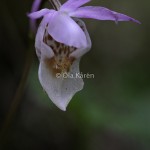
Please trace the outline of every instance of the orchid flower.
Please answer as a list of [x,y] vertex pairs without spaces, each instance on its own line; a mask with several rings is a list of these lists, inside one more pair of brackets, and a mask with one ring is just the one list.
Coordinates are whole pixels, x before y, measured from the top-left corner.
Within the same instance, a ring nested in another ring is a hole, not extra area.
[[36,36],[35,43],[36,52],[40,62],[39,69],[38,73],[40,82],[44,90],[45,90],[49,97],[56,106],[62,110],[65,111],[68,104],[76,92],[80,91],[83,87],[84,83],[82,78],[57,78],[57,74],[69,73],[73,75],[79,72],[79,66],[80,58],[91,49],[91,41],[87,30],[85,25],[83,21],[77,18],[90,18],[100,20],[109,20],[117,22],[120,21],[130,21],[140,23],[140,22],[128,16],[108,9],[103,7],[95,6],[88,6],[80,7],[91,0],[69,0],[62,5],[58,11],[51,9],[45,8],[35,12],[30,13],[29,17],[33,19],[37,19],[43,17],[38,29]]

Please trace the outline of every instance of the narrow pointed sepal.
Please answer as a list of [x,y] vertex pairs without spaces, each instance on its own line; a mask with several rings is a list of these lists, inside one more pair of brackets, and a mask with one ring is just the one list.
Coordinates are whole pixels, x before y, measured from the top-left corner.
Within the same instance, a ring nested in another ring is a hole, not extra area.
[[53,13],[55,11],[53,10],[48,9],[44,8],[46,9],[42,9],[38,11],[27,14],[29,15],[27,16],[33,19],[37,19],[42,17],[49,13]]
[[137,20],[133,18],[123,14],[113,11],[104,7],[94,6],[84,6],[86,7],[81,7],[72,12],[70,12],[70,16],[80,18],[90,18],[100,20],[111,20],[116,22],[121,21],[130,21],[135,22],[140,24],[141,23]]
[[83,5],[91,1],[92,0],[69,0],[61,6],[60,11],[61,11],[71,12]]

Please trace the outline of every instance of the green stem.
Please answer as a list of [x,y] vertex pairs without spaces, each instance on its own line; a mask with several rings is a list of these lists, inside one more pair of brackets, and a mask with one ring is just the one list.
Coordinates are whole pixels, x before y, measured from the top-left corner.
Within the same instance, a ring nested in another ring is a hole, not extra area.
[[59,0],[49,0],[51,4],[55,10],[59,10],[61,6],[61,4]]
[[[31,67],[34,53],[33,48],[34,50],[33,41],[31,41],[30,46],[30,47],[27,54],[25,63],[21,79],[17,89],[11,105],[8,113],[6,116],[6,120],[5,118],[3,125],[1,129],[0,136],[0,141],[3,145],[5,141],[5,140],[7,136],[7,134],[11,124],[12,123],[15,116],[17,110],[21,102],[21,98],[23,94],[25,87],[28,75]],[[59,9],[61,5],[60,1],[58,0],[49,0],[53,6],[55,8],[53,9],[59,10]],[[33,39],[33,35],[31,34],[30,33],[30,38]]]
[[34,53],[33,48],[34,50],[33,46],[33,42],[29,45],[31,45],[27,53],[26,58],[26,59],[22,75],[20,82],[17,89],[11,105],[8,113],[5,120],[4,121],[1,131],[0,136],[0,141],[4,141],[7,136],[7,132],[12,122],[18,107],[19,107],[19,106],[21,102],[21,98],[23,94],[25,86],[29,72],[32,64],[33,56],[33,51]]

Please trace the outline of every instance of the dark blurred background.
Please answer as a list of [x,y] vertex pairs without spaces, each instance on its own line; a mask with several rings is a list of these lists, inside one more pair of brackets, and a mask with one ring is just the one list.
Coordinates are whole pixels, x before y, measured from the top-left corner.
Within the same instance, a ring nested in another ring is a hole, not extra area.
[[[130,22],[122,22],[117,25],[113,22],[109,21],[99,21],[88,19],[84,20],[87,26],[93,45],[91,51],[82,58],[80,66],[80,70],[84,73],[91,73],[95,75],[95,79],[84,79],[85,83],[84,89],[75,95],[69,105],[66,112],[61,111],[52,103],[44,92],[38,80],[38,61],[35,52],[32,59],[32,63],[25,89],[15,114],[0,141],[0,150],[90,150],[150,150],[150,58],[150,16],[150,0],[138,0],[115,0],[111,1],[107,0],[93,0],[87,5],[95,5],[104,6],[116,11],[126,14],[137,19],[142,22],[141,26]],[[11,105],[14,96],[20,81],[25,61],[27,54],[30,50],[35,51],[36,50],[29,45],[34,44],[29,38],[29,20],[26,14],[31,10],[32,0],[0,0],[0,7],[0,70],[0,125],[1,129],[5,128],[3,125]],[[47,2],[43,5],[50,7]]]

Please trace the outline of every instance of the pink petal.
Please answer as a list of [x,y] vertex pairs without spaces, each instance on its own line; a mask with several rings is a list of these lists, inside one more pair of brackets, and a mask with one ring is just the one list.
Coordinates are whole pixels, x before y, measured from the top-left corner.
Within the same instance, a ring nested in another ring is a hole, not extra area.
[[84,18],[89,18],[101,20],[108,20],[117,21],[115,22],[120,21],[132,21],[137,23],[141,23],[139,21],[132,18],[126,15],[112,11],[106,8],[102,7],[86,6],[87,7],[82,7],[77,9],[76,11],[69,13],[69,15],[73,17]]
[[44,9],[40,9],[42,10],[38,11],[28,14],[28,17],[35,19],[36,19],[40,18],[49,13],[55,12],[53,11],[55,10]]
[[34,3],[33,1],[31,12],[34,12],[38,10],[42,1],[43,0],[34,0]]
[[71,46],[78,47],[76,48],[86,47],[87,43],[86,37],[84,33],[77,23],[72,19],[65,13],[57,12],[55,12],[51,18],[49,22],[48,29],[49,34],[57,41],[66,45]]
[[61,6],[60,10],[65,11],[69,11],[67,12],[72,11],[81,6],[89,2],[90,1],[92,0],[69,0]]
[[49,58],[53,57],[54,54],[51,48],[43,42],[44,33],[46,28],[46,21],[44,17],[40,25],[39,26],[36,36],[35,43],[36,53],[40,61],[44,56],[45,59],[45,57]]
[[45,15],[44,16],[42,20],[40,25],[44,27],[45,29],[46,27],[48,24],[48,22],[49,24],[53,16],[56,11],[55,10],[53,11],[52,12]]
[[83,30],[85,34],[87,41],[87,46],[82,48],[80,48],[70,54],[70,57],[79,58],[80,58],[91,49],[91,45],[92,45],[90,37],[85,25],[85,24],[81,19],[75,18],[74,19]]
[[[34,12],[38,10],[41,4],[42,0],[35,0],[32,5],[31,12]],[[36,20],[31,18],[30,21],[30,29],[34,32],[36,32],[37,28]]]

